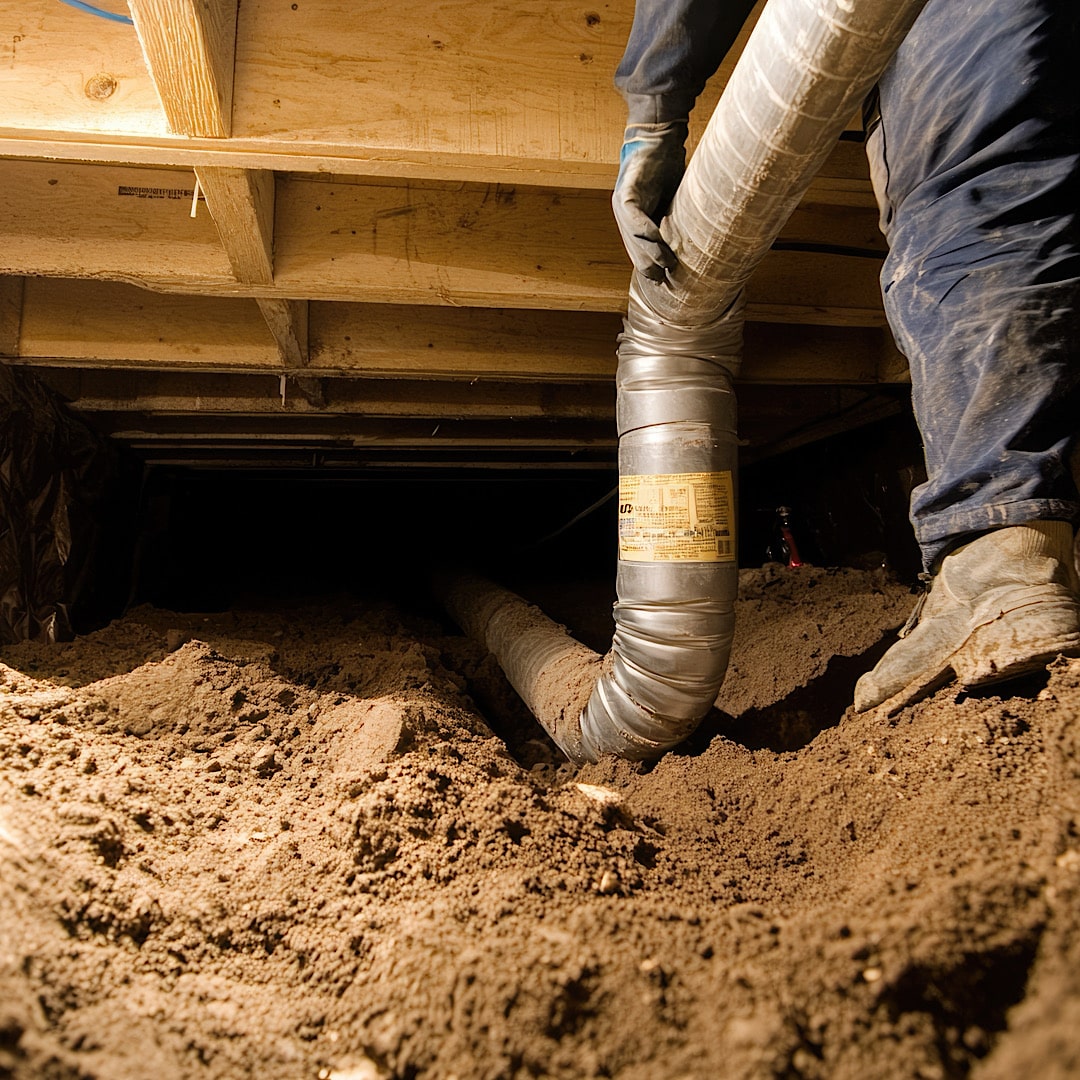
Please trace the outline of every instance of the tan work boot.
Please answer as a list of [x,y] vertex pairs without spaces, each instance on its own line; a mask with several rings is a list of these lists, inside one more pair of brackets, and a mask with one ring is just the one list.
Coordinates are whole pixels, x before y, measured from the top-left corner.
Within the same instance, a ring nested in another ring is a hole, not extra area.
[[1071,525],[1057,521],[1035,521],[1028,524],[991,531],[946,555],[897,643],[892,646],[873,670],[861,677],[855,688],[854,708],[861,712],[887,702],[891,713],[946,684],[953,675],[966,688],[1007,680],[1038,670],[1060,654],[1080,655],[1080,592],[1073,556]]

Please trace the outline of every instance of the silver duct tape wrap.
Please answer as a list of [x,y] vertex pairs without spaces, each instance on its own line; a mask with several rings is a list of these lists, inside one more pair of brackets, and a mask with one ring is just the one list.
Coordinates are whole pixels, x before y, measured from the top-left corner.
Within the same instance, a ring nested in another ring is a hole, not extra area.
[[[622,409],[629,394],[646,395],[663,380],[664,388],[681,376],[678,368],[667,364],[680,358],[692,361],[710,361],[724,368],[733,377],[737,377],[741,361],[746,299],[741,290],[731,292],[713,305],[707,318],[695,322],[688,311],[686,320],[680,320],[661,310],[656,303],[660,294],[673,292],[670,287],[634,273],[629,292],[628,308],[623,332],[619,337],[618,409]],[[650,384],[643,370],[634,372],[633,382],[623,374],[625,362],[636,359],[659,360],[664,367]],[[620,412],[619,427],[620,434],[633,425],[624,423]]]
[[[620,443],[620,553],[613,647],[581,720],[581,748],[592,761],[607,753],[638,760],[655,757],[688,737],[712,705],[724,678],[733,634],[737,568],[734,540],[734,479],[736,472],[736,412],[731,380],[741,353],[743,306],[739,299],[723,316],[697,331],[662,321],[632,294],[630,310],[620,342],[617,382]],[[622,533],[628,522],[636,548]],[[665,497],[675,500],[672,508],[662,506]]]

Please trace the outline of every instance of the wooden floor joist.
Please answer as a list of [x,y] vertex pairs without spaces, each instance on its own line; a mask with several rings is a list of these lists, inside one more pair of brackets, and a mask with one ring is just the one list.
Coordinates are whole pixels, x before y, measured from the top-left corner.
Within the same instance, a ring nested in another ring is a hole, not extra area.
[[[51,367],[96,367],[143,371],[165,370],[280,373],[287,370],[315,376],[525,380],[569,384],[614,379],[619,316],[605,313],[314,303],[308,307],[308,363],[286,363],[254,300],[160,294],[117,283],[36,278],[26,280],[17,353],[9,355],[9,362]],[[747,326],[742,381],[753,383],[857,384],[905,381],[906,369],[882,328],[751,324]]]
[[[611,83],[633,19],[633,0],[590,6],[563,0],[499,0],[486,6],[431,0],[376,0],[359,8],[342,0],[129,0],[134,26],[93,18],[55,0],[0,0],[5,35],[0,62],[0,361],[37,368],[79,413],[153,462],[304,461],[331,448],[345,468],[371,459],[428,467],[608,467],[614,462],[613,376],[630,269],[610,208],[626,107]],[[803,418],[816,433],[890,405],[886,387],[906,381],[906,367],[887,334],[877,278],[884,249],[863,149],[856,137],[841,139],[749,284],[743,387],[804,384],[818,393]],[[798,438],[790,416],[752,407],[744,416],[755,447]],[[750,25],[701,96],[691,124],[691,151],[749,33]],[[828,398],[828,389],[885,387],[882,402]]]
[[[262,298],[605,311],[625,308],[629,266],[605,194],[483,185],[332,183],[280,178],[276,185],[263,174],[205,170],[220,221],[206,213],[191,215],[195,176],[183,171],[0,161],[0,184],[16,193],[0,210],[0,273],[137,281],[159,291]],[[795,213],[778,246],[819,247],[823,251],[777,250],[768,254],[748,288],[751,319],[839,325],[882,325],[877,258],[835,253],[847,249],[872,255],[881,250],[872,213],[851,208],[808,204]]]
[[398,417],[487,420],[504,419],[590,420],[613,423],[616,396],[610,381],[571,387],[520,381],[508,383],[479,380],[474,382],[390,379],[321,379],[320,405],[312,404],[311,393],[287,378],[283,386],[278,376],[175,372],[147,372],[134,381],[128,373],[111,369],[56,369],[44,371],[45,381],[79,413],[140,413],[151,415],[275,416],[284,412],[381,418]]
[[[481,386],[360,380],[333,380],[317,405],[288,379],[285,387],[266,376],[201,376],[157,373],[143,390],[133,391],[118,372],[45,372],[45,381],[100,430],[135,447],[253,447],[322,450],[332,447],[341,455],[353,454],[358,462],[375,449],[415,455],[427,461],[432,452],[481,453],[496,457],[527,452],[569,454],[587,451],[593,465],[615,468],[617,447],[614,428],[614,402],[610,386],[566,389],[518,384]],[[741,463],[752,464],[838,433],[896,416],[907,408],[906,396],[874,388],[806,387],[798,399],[778,398],[763,386],[739,388]]]
[[235,417],[141,417],[142,424],[134,424],[130,414],[103,414],[95,417],[95,427],[119,441],[143,443],[183,441],[211,445],[266,443],[277,445],[292,444],[310,446],[333,444],[353,448],[476,450],[500,451],[510,446],[518,450],[571,451],[600,448],[609,453],[615,450],[616,438],[610,424],[585,422],[563,423],[529,421],[513,422],[513,431],[507,430],[507,423],[448,420],[435,422],[425,419],[343,419],[332,417],[289,417],[287,423],[272,420],[260,414]]
[[[283,0],[245,0],[235,21],[235,45],[228,16],[236,0],[132,0],[138,28],[94,20],[53,0],[0,0],[0,17],[13,42],[0,74],[5,106],[0,138],[38,139],[40,156],[79,157],[62,149],[96,134],[162,151],[156,158],[102,148],[92,160],[164,163],[170,150],[195,150],[184,137],[222,137],[263,161],[185,159],[185,163],[274,169],[265,156],[285,149],[301,171],[321,171],[340,161],[346,173],[365,174],[364,160],[387,163],[394,175],[462,178],[462,168],[482,180],[501,177],[513,182],[611,187],[624,121],[624,105],[611,78],[629,33],[634,0],[618,0],[593,7],[568,0],[531,0],[483,5],[407,0],[356,5],[338,0],[309,0],[294,7]],[[733,64],[728,60],[704,96],[693,126],[700,131]]]
[[178,134],[225,138],[231,133],[236,29],[238,0],[130,0],[128,5],[150,77],[156,89],[171,130]]

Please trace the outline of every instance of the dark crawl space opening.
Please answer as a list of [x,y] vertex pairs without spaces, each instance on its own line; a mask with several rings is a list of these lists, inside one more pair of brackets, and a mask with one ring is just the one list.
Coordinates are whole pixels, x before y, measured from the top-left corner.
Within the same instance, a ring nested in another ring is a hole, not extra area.
[[[536,602],[598,652],[609,646],[616,571],[617,470],[612,460],[570,470],[535,466],[459,467],[239,468],[148,465],[126,448],[93,433],[32,381],[12,378],[3,498],[4,524],[1,548],[6,639],[62,640],[96,629],[139,603],[188,612],[342,595],[431,608],[429,575],[444,568],[476,571]],[[914,580],[920,566],[906,513],[910,490],[923,479],[921,444],[910,413],[905,413],[745,465],[738,476],[740,567],[800,561],[820,566],[888,567],[902,580]]]
[[[253,598],[298,597],[341,592],[422,603],[428,574],[443,567],[467,567],[521,591],[556,583],[595,593],[608,606],[613,597],[616,565],[617,470],[600,468],[583,473],[458,471],[451,476],[421,471],[337,474],[224,470],[155,469],[144,477],[128,600],[183,610],[221,610]],[[740,478],[739,565],[749,567],[790,559],[782,539],[780,507],[802,560],[817,565],[891,568],[901,578],[913,580],[920,566],[905,512],[911,488],[922,480],[921,449],[912,420],[903,416],[741,469]]]

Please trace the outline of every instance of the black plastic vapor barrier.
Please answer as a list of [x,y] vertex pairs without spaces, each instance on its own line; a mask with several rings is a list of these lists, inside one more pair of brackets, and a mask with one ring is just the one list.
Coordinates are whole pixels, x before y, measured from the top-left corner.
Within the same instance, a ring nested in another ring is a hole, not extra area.
[[115,450],[67,411],[57,399],[31,372],[0,364],[0,644],[31,640],[46,642],[69,640],[77,632],[84,613],[88,622],[98,622],[107,609],[123,604],[115,573],[97,571],[121,555],[113,541],[113,529],[124,532],[125,491],[135,491]]

